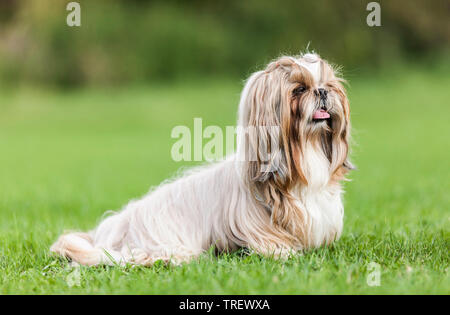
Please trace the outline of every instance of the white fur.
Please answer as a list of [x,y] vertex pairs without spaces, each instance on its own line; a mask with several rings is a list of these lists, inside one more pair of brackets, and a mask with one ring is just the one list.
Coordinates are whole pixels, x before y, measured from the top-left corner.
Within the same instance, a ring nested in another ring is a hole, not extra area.
[[[162,185],[139,200],[130,202],[123,210],[106,218],[98,227],[89,233],[93,246],[75,234],[67,234],[51,248],[62,255],[68,255],[60,250],[61,242],[70,242],[84,250],[94,250],[94,264],[134,262],[148,265],[159,259],[177,262],[187,260],[209,249],[211,245],[216,245],[221,249],[228,248],[233,249],[244,246],[258,248],[258,243],[252,244],[252,239],[248,238],[246,229],[252,229],[252,224],[246,225],[252,221],[253,203],[238,174],[233,155],[225,161],[191,170],[188,174],[174,181]],[[311,148],[306,149],[308,162],[307,169],[310,186],[299,188],[296,193],[300,207],[306,211],[306,217],[311,227],[311,242],[305,245],[316,247],[332,241],[340,235],[342,228],[343,210],[340,188],[326,185],[329,179],[329,164],[325,157],[320,155]],[[260,223],[270,225],[270,217],[260,217]]]
[[304,166],[305,174],[308,179],[308,185],[300,188],[298,197],[301,208],[306,209],[306,213],[308,220],[307,225],[311,227],[310,236],[310,246],[316,247],[325,243],[329,244],[341,235],[342,230],[344,210],[341,198],[341,190],[340,186],[332,186],[328,185],[330,178],[329,173],[330,163],[321,151],[316,149],[309,144],[305,151]]
[[311,74],[314,78],[316,82],[319,82],[321,78],[320,73],[320,58],[315,54],[310,53],[303,55],[303,58],[299,59],[294,58],[294,62],[298,64],[298,65],[307,69]]

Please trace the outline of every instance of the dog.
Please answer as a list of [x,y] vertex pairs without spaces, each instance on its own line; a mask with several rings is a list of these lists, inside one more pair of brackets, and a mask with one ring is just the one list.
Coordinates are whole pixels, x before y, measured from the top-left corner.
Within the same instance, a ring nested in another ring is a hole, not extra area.
[[269,63],[264,70],[255,72],[249,77],[241,94],[238,115],[238,127],[244,130],[256,128],[254,132],[239,133],[236,152],[222,161],[190,169],[182,176],[162,184],[139,200],[130,201],[121,211],[107,217],[93,230],[87,233],[64,233],[51,247],[51,251],[81,265],[116,264],[128,264],[151,265],[158,260],[177,263],[187,262],[213,247],[220,252],[230,252],[243,247],[252,253],[278,258],[285,258],[308,249],[330,244],[340,237],[343,226],[342,182],[353,166],[349,160],[350,110],[343,80],[332,66],[315,53],[308,53],[294,57],[284,56]]

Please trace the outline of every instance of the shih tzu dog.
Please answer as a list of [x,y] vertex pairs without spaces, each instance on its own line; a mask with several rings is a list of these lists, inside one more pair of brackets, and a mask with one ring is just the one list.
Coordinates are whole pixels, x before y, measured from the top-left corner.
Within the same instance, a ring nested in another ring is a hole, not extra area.
[[329,244],[340,237],[343,224],[342,190],[340,183],[352,166],[348,159],[350,128],[349,103],[341,79],[330,65],[316,54],[310,53],[295,57],[284,56],[272,62],[263,70],[252,74],[245,85],[240,98],[238,126],[245,132],[238,132],[237,152],[222,161],[192,169],[179,178],[162,184],[139,200],[130,202],[123,210],[104,219],[97,228],[87,233],[70,233],[62,235],[51,247],[51,251],[83,265],[122,263],[150,265],[157,260],[180,262],[190,260],[214,246],[218,251],[230,251],[242,248],[264,255],[279,258],[310,248]]

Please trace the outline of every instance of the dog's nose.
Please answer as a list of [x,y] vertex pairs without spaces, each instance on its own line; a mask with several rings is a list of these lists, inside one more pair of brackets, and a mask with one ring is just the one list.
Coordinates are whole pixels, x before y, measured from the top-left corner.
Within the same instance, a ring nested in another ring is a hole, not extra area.
[[319,88],[318,90],[320,98],[320,99],[325,100],[327,97],[327,92],[328,94],[327,90],[326,90],[323,88]]

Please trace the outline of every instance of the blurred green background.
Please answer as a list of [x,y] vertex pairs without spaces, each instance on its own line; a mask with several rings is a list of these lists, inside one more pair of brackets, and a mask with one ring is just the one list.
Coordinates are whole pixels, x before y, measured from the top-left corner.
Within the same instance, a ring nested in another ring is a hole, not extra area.
[[[381,27],[367,27],[367,1],[266,1],[262,0],[220,1],[81,1],[81,27],[67,27],[66,0],[0,0],[0,294],[19,293],[171,293],[179,294],[420,293],[450,294],[449,260],[450,154],[448,118],[450,114],[449,1],[381,1]],[[310,251],[284,262],[253,256],[228,255],[216,257],[207,255],[194,263],[180,267],[157,265],[150,268],[81,268],[79,284],[66,280],[76,271],[49,253],[49,246],[65,229],[93,229],[107,209],[118,210],[132,198],[136,198],[192,162],[178,163],[171,159],[171,129],[178,125],[193,126],[194,117],[203,117],[203,126],[216,125],[222,127],[235,125],[237,107],[243,79],[280,54],[298,54],[309,46],[323,57],[340,66],[348,84],[354,140],[352,157],[359,170],[350,173],[351,182],[345,183],[345,226],[342,238],[333,246]],[[381,265],[381,287],[367,286],[367,267],[372,261]]]
[[392,66],[397,63],[414,62],[443,58],[448,52],[450,35],[449,16],[449,2],[444,0],[380,1],[382,27],[368,27],[366,23],[368,1],[359,0],[337,1],[329,0],[307,1],[296,0],[276,1],[259,0],[205,1],[201,0],[181,1],[101,0],[92,1],[80,0],[82,26],[69,28],[66,24],[66,6],[69,1],[53,0],[28,1],[24,0],[1,0],[0,5],[0,79],[5,82],[18,82],[49,83],[62,86],[95,85],[114,85],[145,81],[152,82],[198,76],[231,76],[242,78],[280,54],[297,54],[309,47],[353,74]]

